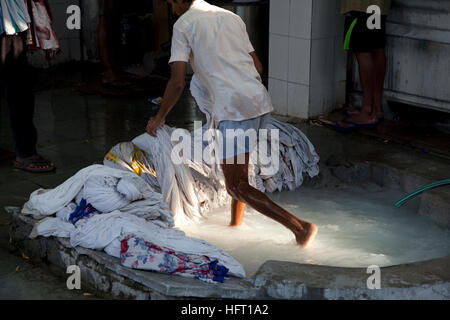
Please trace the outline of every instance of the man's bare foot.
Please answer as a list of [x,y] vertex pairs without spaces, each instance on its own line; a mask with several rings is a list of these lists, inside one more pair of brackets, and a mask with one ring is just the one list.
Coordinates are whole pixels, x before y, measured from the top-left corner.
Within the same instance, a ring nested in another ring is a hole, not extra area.
[[377,118],[376,116],[369,113],[367,113],[363,111],[362,111],[358,113],[353,115],[354,116],[349,117],[344,121],[348,123],[365,124],[371,124],[376,123],[378,119]]
[[116,87],[126,87],[131,85],[131,83],[121,78],[121,77],[114,73],[110,71],[106,71],[103,75],[102,80],[102,84],[105,85]]
[[238,227],[243,223],[230,223],[229,226],[232,227]]
[[308,224],[301,232],[294,232],[296,239],[297,243],[303,247],[304,248],[306,248],[311,244],[315,237],[318,231],[318,227],[316,225],[312,224]]

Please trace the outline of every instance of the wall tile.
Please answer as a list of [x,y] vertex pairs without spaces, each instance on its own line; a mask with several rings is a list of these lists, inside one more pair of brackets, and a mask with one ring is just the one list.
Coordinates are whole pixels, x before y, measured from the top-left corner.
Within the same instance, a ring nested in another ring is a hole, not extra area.
[[337,37],[335,37],[334,42],[334,55],[335,77],[335,81],[339,81],[346,80],[347,64],[347,52],[348,51],[344,50],[343,43],[344,43],[343,39],[343,36]]
[[335,62],[334,48],[335,42],[335,38],[328,38],[324,39],[315,39],[311,41],[311,69],[310,84],[313,86],[317,86],[323,84],[330,84],[334,82]]
[[[275,1],[271,1],[270,6],[269,32],[281,35],[289,35],[289,16],[290,4],[291,0],[277,0]],[[293,0],[294,2],[299,0]]]
[[309,86],[298,84],[292,83],[288,83],[288,115],[294,117],[302,118],[304,119],[308,118],[309,100]]
[[273,34],[269,34],[269,77],[287,81],[288,75],[288,58],[289,38],[286,36],[282,36]]
[[287,82],[277,79],[269,78],[269,93],[275,110],[273,111],[277,114],[284,115],[288,115],[288,100],[287,102],[288,94],[288,89]]
[[293,82],[299,84],[309,85],[310,81],[310,72],[311,50],[311,40],[302,39],[294,38],[289,38],[289,57],[288,78],[289,82]]
[[312,4],[313,0],[292,0],[290,6],[289,31],[289,36],[305,39],[311,39],[312,8]]
[[312,4],[312,30],[311,34],[313,39],[320,39],[335,36],[339,32],[343,32],[344,28],[343,23],[341,26],[337,26],[337,18],[340,14],[340,8],[338,0],[314,0]]
[[312,117],[324,114],[330,112],[334,107],[336,105],[335,100],[335,89],[334,84],[321,84],[319,85],[310,87],[310,100],[309,112],[308,116]]

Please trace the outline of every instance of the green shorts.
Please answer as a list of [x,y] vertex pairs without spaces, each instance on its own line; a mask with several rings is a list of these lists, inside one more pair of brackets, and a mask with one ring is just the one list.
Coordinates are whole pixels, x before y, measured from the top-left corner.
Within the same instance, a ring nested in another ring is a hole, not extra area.
[[345,14],[345,36],[346,42],[344,45],[344,49],[356,52],[371,52],[376,49],[385,48],[386,44],[386,16],[381,14],[381,28],[370,30],[367,26],[367,21],[371,15],[364,12],[352,11]]

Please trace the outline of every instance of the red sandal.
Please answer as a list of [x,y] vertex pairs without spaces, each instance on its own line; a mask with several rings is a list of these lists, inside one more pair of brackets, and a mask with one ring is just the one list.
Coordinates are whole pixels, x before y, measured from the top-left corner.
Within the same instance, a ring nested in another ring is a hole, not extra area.
[[55,170],[56,168],[54,164],[40,156],[36,157],[34,157],[22,160],[20,162],[16,160],[14,162],[14,167],[21,170],[34,173],[40,173],[51,172]]

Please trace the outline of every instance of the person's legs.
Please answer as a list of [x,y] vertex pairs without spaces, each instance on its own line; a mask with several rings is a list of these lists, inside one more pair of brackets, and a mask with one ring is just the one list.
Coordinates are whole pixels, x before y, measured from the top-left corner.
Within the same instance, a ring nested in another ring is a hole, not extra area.
[[[12,133],[15,143],[16,155],[15,166],[31,171],[40,172],[54,170],[54,165],[39,156],[36,151],[37,137],[37,131],[33,121],[35,104],[33,84],[34,80],[33,73],[28,65],[25,50],[17,56],[11,51],[6,58],[2,71],[2,81],[9,112]],[[23,167],[20,165],[27,164]]]
[[[358,64],[359,75],[362,91],[363,101],[362,106],[360,111],[356,110],[347,112],[347,116],[344,120],[337,123],[335,128],[341,130],[353,129],[362,126],[375,126],[383,116],[381,99],[383,83],[380,90],[380,82],[384,82],[385,66],[385,62],[384,49],[383,52],[376,48],[384,47],[385,35],[385,19],[384,17],[382,30],[374,30],[368,29],[366,24],[369,14],[361,12],[351,12],[346,15],[346,22],[345,29],[347,33],[347,37],[346,41],[350,40],[347,48],[355,54]],[[353,29],[349,28],[351,21],[356,21]]]
[[15,143],[17,158],[26,158],[36,154],[37,132],[33,122],[34,114],[34,99],[32,74],[27,64],[25,52],[16,59],[10,54],[5,61],[4,78],[5,96],[8,107],[12,132]]
[[111,83],[117,86],[126,86],[130,84],[126,81],[122,80],[124,73],[121,69],[118,60],[119,60],[116,53],[117,49],[114,44],[119,40],[113,38],[118,35],[117,32],[114,32],[115,29],[111,20],[111,18],[105,15],[101,15],[99,18],[98,36],[100,56],[102,63],[105,68],[105,71],[103,75],[102,82],[103,84]]
[[240,218],[242,223],[243,213],[239,217],[238,203],[246,203],[259,212],[272,219],[280,223],[294,233],[298,244],[305,248],[312,242],[318,230],[317,226],[308,222],[302,221],[270,200],[265,194],[254,188],[248,182],[248,175],[249,153],[245,154],[245,164],[238,164],[238,159],[236,155],[233,164],[227,164],[227,160],[221,166],[224,174],[227,190],[234,200],[240,202],[233,202],[236,206],[236,218]]
[[100,9],[99,16],[98,37],[100,54],[101,60],[106,70],[105,71],[101,82],[105,84],[110,84],[121,87],[130,85],[130,83],[123,79],[127,76],[122,70],[117,52],[119,51],[120,39],[121,36],[119,23],[121,12],[121,0],[100,0],[99,5]]

